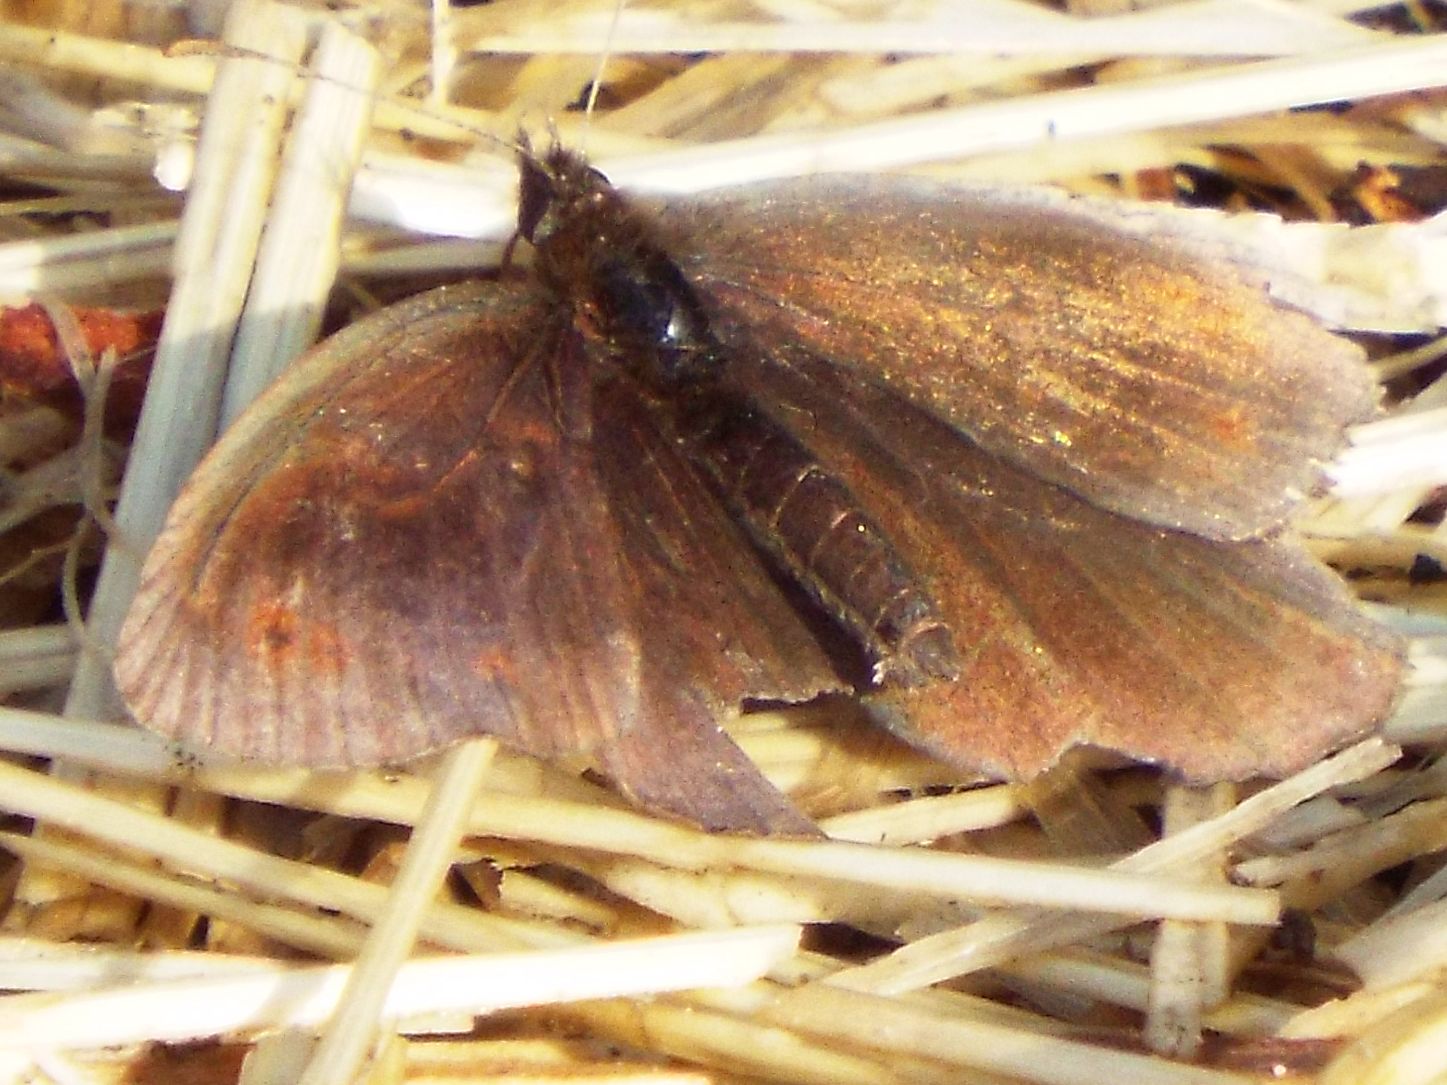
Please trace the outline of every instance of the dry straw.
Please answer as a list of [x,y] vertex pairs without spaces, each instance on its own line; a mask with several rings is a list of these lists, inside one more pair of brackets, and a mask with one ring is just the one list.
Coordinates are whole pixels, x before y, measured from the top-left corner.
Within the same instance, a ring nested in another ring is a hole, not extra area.
[[[472,1081],[1221,1083],[1295,1071],[1308,1080],[1405,1085],[1440,1080],[1443,985],[1447,775],[1433,756],[1447,720],[1447,604],[1437,589],[1373,583],[1382,618],[1414,634],[1411,686],[1385,733],[1282,782],[1187,794],[1142,769],[1066,778],[1062,797],[1018,785],[976,786],[825,709],[745,717],[735,737],[833,838],[819,843],[720,839],[644,817],[588,783],[475,742],[407,774],[323,774],[188,762],[114,718],[105,653],[170,496],[227,418],[313,335],[337,270],[356,296],[396,275],[482,266],[497,256],[514,220],[507,144],[522,127],[580,144],[621,184],[673,192],[819,170],[913,169],[972,182],[1056,181],[1079,192],[1133,198],[1177,164],[1211,170],[1320,215],[1357,165],[1440,167],[1447,128],[1447,37],[1367,28],[1344,6],[1203,0],[1131,11],[1058,10],[1012,1],[896,5],[639,4],[510,2],[454,11],[384,5],[341,12],[254,2],[188,9],[139,3],[88,5],[84,25],[47,23],[55,8],[14,4],[0,27],[0,168],[14,183],[0,209],[0,289],[6,302],[168,305],[150,393],[165,398],[140,431],[91,611],[87,652],[64,627],[24,627],[0,635],[0,751],[6,868],[0,994],[0,1081],[179,1080],[308,1081]],[[1299,303],[1362,331],[1435,333],[1447,319],[1447,240],[1431,221],[1359,228],[1252,217],[1179,216],[1134,205],[1112,212],[1125,228],[1188,230],[1267,266]],[[1363,430],[1333,470],[1337,488],[1304,525],[1322,554],[1345,568],[1404,568],[1418,555],[1447,559],[1441,528],[1407,519],[1447,477],[1445,385],[1426,381],[1409,404]],[[78,505],[95,487],[35,453],[62,458],[51,417],[15,409],[0,416],[11,513]],[[571,108],[607,46],[612,96],[587,124]],[[1434,372],[1436,346],[1382,361],[1384,377]],[[1315,950],[1268,947],[1272,931],[1315,930]],[[217,1036],[222,1048],[177,1048],[160,1062],[150,1043]],[[185,226],[167,191],[186,190]],[[827,925],[799,949],[800,924]]]

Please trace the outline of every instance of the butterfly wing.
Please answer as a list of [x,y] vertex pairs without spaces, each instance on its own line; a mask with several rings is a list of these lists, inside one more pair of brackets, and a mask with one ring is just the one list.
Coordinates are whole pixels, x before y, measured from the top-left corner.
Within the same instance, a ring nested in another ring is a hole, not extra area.
[[1195,782],[1286,774],[1366,731],[1386,714],[1396,693],[1402,664],[1399,639],[1364,615],[1339,579],[1287,538],[1227,543],[1160,527],[1107,511],[984,450],[898,395],[858,381],[828,362],[795,351],[785,364],[767,356],[750,359],[747,380],[793,424],[822,461],[840,474],[928,584],[963,659],[959,680],[909,688],[883,687],[866,697],[873,713],[905,738],[949,760],[1016,778],[1036,775],[1072,746],[1094,746],[1166,765]]
[[329,341],[298,364],[227,433],[184,490],[146,565],[116,667],[118,684],[137,717],[155,730],[243,757],[317,766],[373,764],[407,759],[471,735],[490,734],[523,751],[602,770],[641,803],[717,827],[803,832],[809,825],[759,774],[717,725],[748,696],[799,700],[839,685],[825,656],[750,547],[623,383],[598,383],[580,340],[546,302],[525,289],[489,285],[444,289],[383,311]]
[[986,198],[916,179],[856,177],[778,183],[717,193],[657,209],[666,243],[712,307],[716,329],[726,341],[798,345],[864,379],[893,389],[955,426],[987,451],[1118,513],[1216,538],[1246,538],[1269,530],[1320,480],[1320,464],[1341,447],[1345,424],[1371,416],[1377,395],[1356,347],[1270,301],[1263,287],[1236,269],[1105,227],[1089,216],[995,193]]

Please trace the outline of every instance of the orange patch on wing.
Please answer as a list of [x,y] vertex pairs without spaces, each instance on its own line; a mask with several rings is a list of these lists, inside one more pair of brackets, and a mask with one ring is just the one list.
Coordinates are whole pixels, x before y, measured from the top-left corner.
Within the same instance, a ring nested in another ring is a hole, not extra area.
[[519,682],[514,658],[498,644],[488,643],[472,657],[472,671],[484,680],[516,686]]
[[1235,407],[1215,414],[1210,423],[1212,434],[1223,444],[1229,446],[1237,446],[1241,444],[1248,428],[1241,408]]
[[302,646],[307,666],[315,673],[333,675],[343,672],[352,656],[346,639],[332,624],[312,622],[307,627]]
[[251,654],[272,657],[283,656],[294,650],[300,622],[296,612],[285,604],[275,602],[261,603],[252,612],[248,621],[246,642]]
[[246,643],[251,654],[265,659],[275,665],[298,664],[310,673],[335,675],[344,669],[351,657],[346,640],[334,625],[313,621],[304,623],[292,608],[283,603],[272,602],[262,604],[254,609],[248,622]]

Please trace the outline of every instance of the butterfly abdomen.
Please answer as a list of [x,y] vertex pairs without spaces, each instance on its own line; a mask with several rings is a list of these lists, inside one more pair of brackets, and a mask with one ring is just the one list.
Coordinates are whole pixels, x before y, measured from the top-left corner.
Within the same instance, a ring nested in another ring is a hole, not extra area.
[[921,578],[910,568],[880,527],[864,512],[851,489],[825,468],[802,442],[743,395],[713,388],[692,398],[681,434],[690,456],[713,481],[756,542],[785,567],[786,571],[858,639],[873,665],[873,680],[913,685],[958,674],[958,659],[953,640]]

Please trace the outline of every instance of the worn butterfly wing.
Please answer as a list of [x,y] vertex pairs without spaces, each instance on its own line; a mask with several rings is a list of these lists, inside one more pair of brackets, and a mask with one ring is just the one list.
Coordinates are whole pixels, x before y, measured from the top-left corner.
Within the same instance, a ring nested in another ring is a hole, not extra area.
[[525,752],[602,770],[638,802],[707,825],[763,831],[809,831],[810,825],[759,773],[718,727],[748,696],[802,700],[839,685],[829,662],[754,550],[624,383],[599,381],[567,316],[530,288],[485,284],[442,289],[380,312],[329,341],[298,363],[234,425],[188,483],[148,561],[138,597],[122,633],[117,682],[135,714],[155,730],[242,757],[319,766],[362,765],[407,759],[470,735],[490,734]]
[[911,687],[885,685],[866,695],[871,712],[904,738],[949,760],[1014,778],[1034,777],[1072,746],[1091,746],[1166,765],[1196,783],[1290,773],[1369,728],[1391,708],[1402,665],[1399,639],[1364,615],[1338,578],[1288,538],[1224,542],[1152,525],[1095,507],[1070,490],[1033,477],[892,392],[852,378],[831,363],[792,349],[779,356],[741,358],[745,379],[850,487],[930,586],[963,660],[958,680]]
[[1254,537],[1280,523],[1302,496],[1318,486],[1320,465],[1341,447],[1345,424],[1371,417],[1377,394],[1354,344],[1328,334],[1307,316],[1278,307],[1248,274],[1103,225],[1089,216],[992,191],[987,198],[919,179],[852,177],[814,179],[727,190],[655,207],[665,245],[708,305],[715,330],[726,342],[797,346],[864,380],[889,387],[962,431],[983,449],[1100,506],[1147,522],[1223,539]]

